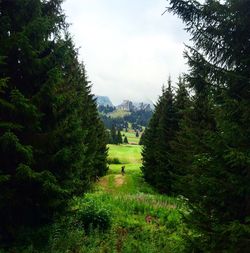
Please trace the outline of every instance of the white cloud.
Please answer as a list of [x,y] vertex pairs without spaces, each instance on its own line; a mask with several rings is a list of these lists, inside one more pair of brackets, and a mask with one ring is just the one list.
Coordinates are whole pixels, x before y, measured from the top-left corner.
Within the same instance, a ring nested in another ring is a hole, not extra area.
[[186,70],[183,57],[184,41],[187,41],[187,36],[184,31],[180,21],[168,13],[161,16],[165,9],[166,2],[162,0],[139,0],[135,1],[129,0],[67,0],[63,7],[68,17],[68,21],[72,24],[70,31],[73,36],[77,47],[81,47],[80,52],[80,57],[85,63],[89,78],[93,82],[92,92],[98,95],[108,95],[115,104],[119,103],[123,99],[142,100],[147,98],[155,101],[161,92],[161,86],[167,79],[170,73],[175,81],[178,75]]

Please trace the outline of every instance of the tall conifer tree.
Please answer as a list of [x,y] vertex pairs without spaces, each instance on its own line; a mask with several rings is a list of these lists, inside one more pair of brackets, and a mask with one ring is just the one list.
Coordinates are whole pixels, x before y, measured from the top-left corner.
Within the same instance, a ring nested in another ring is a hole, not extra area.
[[121,132],[122,131],[118,130],[117,135],[117,140],[118,144],[121,144],[122,142],[122,137]]
[[0,1],[0,55],[1,59],[0,72],[0,180],[0,216],[5,218],[0,220],[0,242],[15,239],[23,227],[36,227],[53,221],[54,216],[67,208],[67,201],[75,195],[84,193],[96,175],[102,175],[106,170],[106,158],[105,133],[99,118],[86,76],[84,66],[78,62],[76,50],[67,31],[67,24],[61,9],[61,0],[42,1],[38,0],[16,1],[4,1]]
[[[212,97],[210,101],[205,98],[201,100],[201,106],[208,105],[199,114],[212,115],[209,111],[213,108],[214,120],[210,121],[211,125],[206,125],[200,142],[194,145],[197,150],[194,157],[192,169],[187,170],[189,180],[193,180],[190,191],[182,191],[190,199],[192,210],[192,223],[201,236],[196,246],[201,252],[247,252],[249,243],[248,239],[250,230],[249,223],[250,208],[249,167],[249,117],[250,97],[249,88],[250,72],[249,55],[250,49],[248,24],[250,20],[250,8],[249,1],[234,1],[228,0],[223,2],[215,0],[206,1],[202,4],[196,1],[184,0],[170,2],[170,10],[180,16],[187,25],[187,29],[192,35],[194,46],[187,55],[192,70],[190,82],[195,87],[199,88],[197,79],[202,76],[202,82],[207,82],[207,98]],[[193,136],[199,139],[199,131]],[[198,96],[195,102],[198,106]],[[185,183],[182,188],[188,188]],[[213,106],[209,106],[212,100]]]
[[142,153],[143,159],[143,164],[142,171],[144,176],[147,181],[156,187],[159,191],[172,194],[172,185],[173,181],[172,174],[174,169],[172,165],[171,156],[171,148],[170,144],[173,139],[175,135],[177,121],[177,117],[175,108],[174,103],[174,98],[171,86],[171,80],[169,79],[167,88],[163,89],[163,93],[158,102],[156,106],[155,111],[151,120],[148,127],[145,131],[143,142],[143,149]]

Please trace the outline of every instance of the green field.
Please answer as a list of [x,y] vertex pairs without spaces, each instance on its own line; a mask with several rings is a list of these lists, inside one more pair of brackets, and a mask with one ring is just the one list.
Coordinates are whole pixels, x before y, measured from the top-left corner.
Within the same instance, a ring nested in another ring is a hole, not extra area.
[[116,145],[110,144],[108,145],[109,149],[109,158],[118,158],[121,163],[126,163],[137,164],[141,163],[141,150],[142,146],[136,145]]
[[130,112],[119,109],[118,109],[114,111],[113,112],[108,114],[108,116],[110,116],[112,118],[122,118],[127,115],[130,115]]
[[[138,145],[109,145],[109,159],[117,158],[124,164],[110,164],[108,174],[100,179],[95,185],[91,192],[87,193],[81,198],[77,198],[72,201],[72,210],[78,210],[84,222],[91,220],[95,223],[108,228],[103,230],[96,228],[84,231],[82,226],[78,227],[69,225],[66,230],[55,227],[55,239],[52,237],[52,251],[47,252],[60,253],[74,252],[83,253],[177,253],[184,252],[185,244],[181,236],[184,230],[184,226],[181,220],[181,216],[180,211],[185,211],[183,200],[156,193],[144,180],[140,169],[141,165],[141,157],[140,152],[142,148]],[[121,175],[121,166],[125,165],[125,175]]]
[[129,144],[138,144],[139,142],[141,133],[139,133],[139,137],[136,137],[136,135],[134,131],[132,130],[127,131],[129,132],[121,131],[122,137],[123,135],[127,137],[128,139]]

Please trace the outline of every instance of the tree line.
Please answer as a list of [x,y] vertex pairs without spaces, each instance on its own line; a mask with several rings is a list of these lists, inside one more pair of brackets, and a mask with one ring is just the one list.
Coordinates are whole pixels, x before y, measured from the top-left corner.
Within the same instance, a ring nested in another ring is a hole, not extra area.
[[55,218],[67,211],[69,201],[75,196],[83,194],[97,177],[105,174],[107,170],[106,162],[107,158],[106,137],[104,126],[99,117],[95,102],[91,90],[91,84],[88,80],[84,64],[78,61],[78,54],[68,30],[68,25],[65,20],[65,16],[61,8],[61,0],[42,1],[38,0],[18,0],[12,1],[2,0],[0,4],[0,218],[0,247],[4,245],[13,245],[19,241],[23,242],[29,238],[28,231],[33,234],[36,229],[53,222]]
[[[125,137],[124,133],[122,136],[121,131],[118,127],[118,129],[113,125],[110,131],[109,129],[106,130],[107,138],[107,143],[112,144],[119,144],[117,145],[124,143],[124,144],[128,144],[128,140],[126,135]],[[124,138],[122,137],[124,136]]]
[[152,116],[152,111],[142,110],[135,111],[131,111],[129,115],[125,115],[124,117],[118,117],[114,118],[107,114],[113,112],[114,107],[106,106],[99,106],[98,109],[101,114],[100,115],[101,118],[106,128],[111,130],[113,126],[120,129],[127,129],[129,124],[127,123],[131,123],[132,129],[134,129],[134,131],[142,131],[142,126],[147,126],[147,125],[149,121]]
[[187,252],[248,252],[250,244],[249,240],[250,234],[250,137],[250,41],[249,33],[250,13],[250,1],[227,1],[207,0],[203,4],[192,0],[171,0],[169,10],[181,18],[186,25],[186,30],[192,35],[193,46],[186,49],[185,54],[189,67],[189,72],[179,79],[177,91],[174,93],[170,79],[156,105],[155,111],[143,137],[143,163],[142,170],[145,180],[164,193],[184,196],[187,201],[189,212],[183,216],[191,233],[185,235],[190,247]]

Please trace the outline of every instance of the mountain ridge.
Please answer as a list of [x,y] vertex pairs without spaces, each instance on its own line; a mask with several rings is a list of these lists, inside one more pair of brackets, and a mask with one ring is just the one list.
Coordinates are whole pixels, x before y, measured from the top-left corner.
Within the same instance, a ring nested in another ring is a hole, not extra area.
[[113,104],[108,96],[95,96],[96,102],[98,107],[103,106],[108,107],[106,106],[113,107],[116,109],[127,111],[129,112],[136,111],[144,110],[145,111],[152,111],[153,109],[153,108],[152,104],[144,102],[134,102],[128,99],[124,99],[120,104],[116,106],[114,105]]

